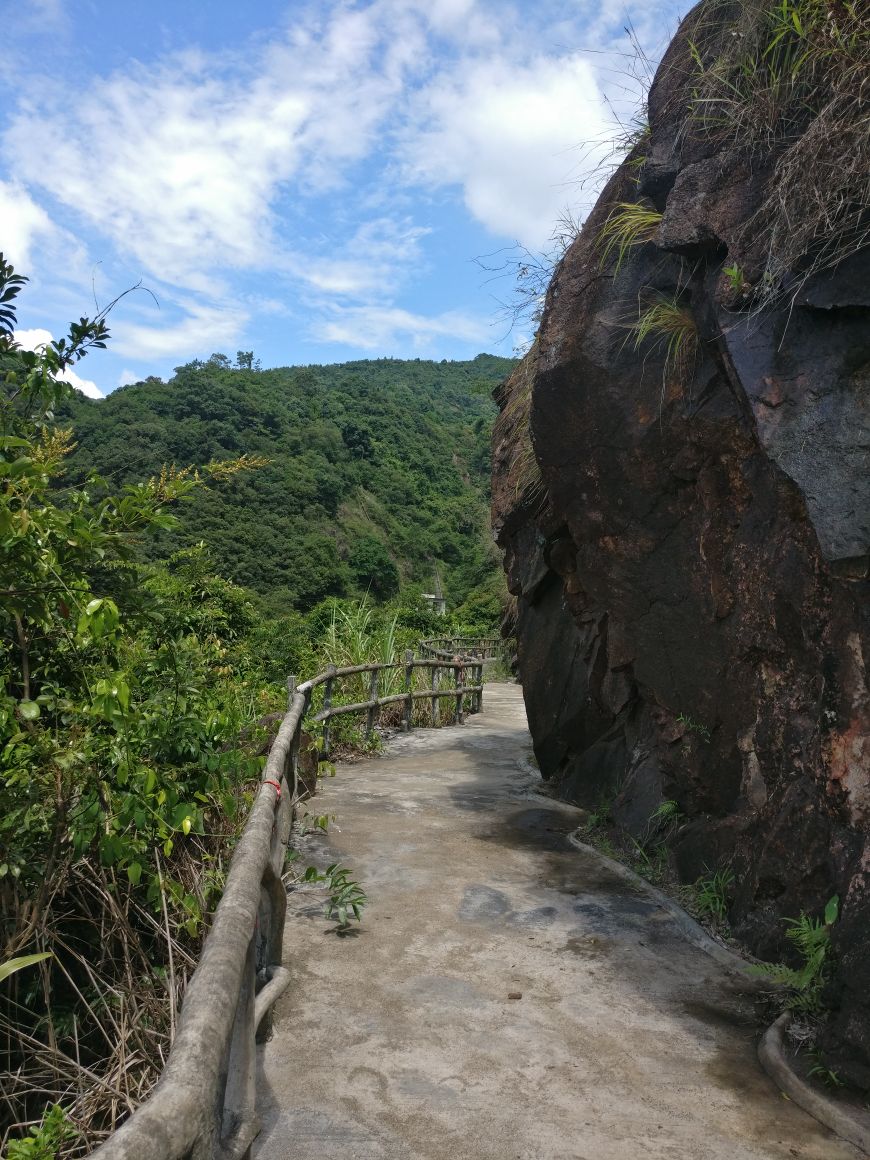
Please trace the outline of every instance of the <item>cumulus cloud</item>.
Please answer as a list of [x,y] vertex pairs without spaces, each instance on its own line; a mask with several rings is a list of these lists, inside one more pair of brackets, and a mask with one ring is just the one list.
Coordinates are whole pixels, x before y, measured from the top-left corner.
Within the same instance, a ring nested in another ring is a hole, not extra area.
[[105,397],[103,392],[92,380],[84,379],[70,369],[67,369],[61,373],[59,377],[71,385],[87,397],[98,399]]
[[[53,338],[51,332],[43,328],[33,328],[14,331],[14,340],[27,350],[35,351],[51,342]],[[71,369],[67,368],[59,373],[58,378],[68,383],[87,397],[98,399],[105,397],[103,392],[93,380],[84,379]]]
[[[295,247],[275,228],[288,190],[301,199],[343,185],[352,166],[377,154],[401,162],[406,177],[436,185],[459,184],[470,211],[494,233],[531,242],[546,236],[577,162],[571,151],[603,128],[601,97],[591,65],[575,57],[548,53],[523,61],[516,43],[492,44],[511,29],[510,8],[498,13],[471,0],[443,0],[425,5],[398,0],[377,0],[359,9],[336,5],[324,18],[297,22],[285,38],[248,63],[189,54],[98,79],[78,98],[26,103],[14,116],[5,134],[5,148],[25,183],[45,190],[134,257],[148,273],[195,290],[213,268],[269,268],[282,253],[290,261]],[[468,31],[477,27],[474,56],[446,55],[432,73],[433,36]],[[485,57],[477,54],[486,35],[490,39]]]
[[40,348],[51,342],[53,338],[51,332],[43,328],[20,329],[14,332],[14,340],[23,348],[30,351],[35,351]]
[[0,250],[18,268],[29,268],[32,260],[32,248],[34,241],[42,235],[50,234],[54,228],[45,209],[41,208],[20,183],[0,181]]
[[[622,37],[622,0],[579,0],[567,10],[562,0],[539,0],[534,9],[500,0],[332,0],[290,12],[284,29],[221,54],[190,50],[89,80],[87,85],[33,83],[7,121],[1,148],[15,180],[0,184],[0,243],[25,265],[38,238],[60,225],[88,239],[97,256],[109,255],[158,283],[168,310],[154,320],[114,324],[112,347],[128,358],[182,357],[232,344],[243,332],[248,312],[230,304],[241,275],[271,275],[270,296],[301,291],[327,305],[319,334],[361,334],[349,309],[379,321],[380,335],[415,334],[421,342],[460,324],[458,315],[429,319],[397,309],[398,291],[427,258],[426,196],[460,197],[470,215],[496,238],[538,249],[545,243],[562,208],[588,200],[573,183],[606,134],[605,73],[573,46],[600,47]],[[650,0],[641,18],[650,22],[674,0]],[[60,0],[38,0],[47,11],[62,14]],[[318,236],[326,213],[334,215],[326,236]]]
[[602,142],[606,135],[605,108],[591,65],[577,56],[556,61],[541,56],[522,68],[503,60],[469,62],[462,71],[439,78],[420,96],[420,129],[407,137],[408,169],[413,180],[461,185],[468,210],[495,235],[514,239],[534,250],[544,245],[561,210],[577,196],[570,183],[580,176],[579,164],[589,162],[589,143]]
[[5,146],[23,180],[48,192],[137,259],[144,269],[166,281],[192,287],[212,268],[269,268],[282,248],[275,230],[275,205],[288,181],[310,194],[341,182],[344,168],[368,154],[377,128],[402,86],[405,66],[410,63],[408,37],[395,44],[391,30],[379,23],[377,7],[360,10],[338,9],[323,27],[298,25],[285,44],[267,50],[264,59],[246,64],[186,56],[147,68],[142,65],[97,81],[74,103],[29,104],[18,111],[5,134]]

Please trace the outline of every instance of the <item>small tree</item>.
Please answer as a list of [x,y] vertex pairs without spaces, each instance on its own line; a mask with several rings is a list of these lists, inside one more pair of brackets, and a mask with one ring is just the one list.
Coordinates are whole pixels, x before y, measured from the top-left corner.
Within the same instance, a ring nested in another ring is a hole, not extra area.
[[384,544],[372,536],[364,536],[353,546],[349,559],[349,566],[355,581],[360,588],[371,592],[380,599],[387,599],[399,590],[399,574],[395,564]]

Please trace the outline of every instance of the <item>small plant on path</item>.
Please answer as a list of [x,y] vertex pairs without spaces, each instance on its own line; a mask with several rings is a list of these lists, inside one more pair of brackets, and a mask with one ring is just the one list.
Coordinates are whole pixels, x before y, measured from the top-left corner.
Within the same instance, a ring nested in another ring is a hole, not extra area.
[[359,883],[350,877],[350,871],[334,862],[322,874],[315,866],[309,866],[303,876],[303,881],[309,882],[326,883],[330,895],[326,908],[326,918],[337,918],[339,932],[350,928],[350,914],[359,922],[361,918],[361,913],[368,900]]

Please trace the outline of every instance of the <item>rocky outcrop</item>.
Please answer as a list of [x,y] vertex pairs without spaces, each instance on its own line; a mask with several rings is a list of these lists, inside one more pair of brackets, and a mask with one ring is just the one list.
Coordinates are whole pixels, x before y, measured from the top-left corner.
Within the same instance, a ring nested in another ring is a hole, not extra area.
[[[493,516],[511,591],[516,597],[519,668],[538,762],[559,794],[592,808],[606,797],[620,826],[641,835],[660,802],[674,800],[685,819],[673,843],[674,862],[685,881],[727,864],[734,873],[731,928],[754,952],[768,959],[783,955],[784,916],[821,912],[832,894],[841,896],[841,916],[832,933],[837,964],[823,1049],[830,1066],[857,1084],[870,1087],[870,718],[868,714],[870,499],[870,252],[856,252],[835,268],[803,279],[764,310],[723,275],[724,265],[738,266],[748,286],[760,286],[766,257],[748,225],[768,195],[772,159],[744,156],[692,126],[685,109],[691,78],[688,44],[698,9],[681,28],[660,69],[649,100],[651,134],[611,179],[590,218],[554,273],[535,347],[498,396],[503,409],[494,435]],[[640,200],[663,213],[657,239],[633,247],[619,269],[601,260],[601,231],[615,204]],[[692,329],[689,356],[670,357],[654,336],[636,350],[632,326],[649,296],[678,306]]]

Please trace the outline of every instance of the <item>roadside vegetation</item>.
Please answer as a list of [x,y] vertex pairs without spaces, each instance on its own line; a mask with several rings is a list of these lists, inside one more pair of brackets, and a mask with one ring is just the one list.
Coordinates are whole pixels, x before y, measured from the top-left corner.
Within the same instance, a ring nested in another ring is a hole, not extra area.
[[[110,338],[105,315],[73,324],[69,336],[32,353],[15,344],[16,299],[26,282],[0,257],[0,743],[0,1154],[19,1160],[86,1154],[149,1093],[167,1055],[182,997],[223,884],[229,855],[257,783],[273,723],[286,706],[286,675],[308,676],[351,655],[371,661],[442,632],[492,633],[500,593],[480,554],[471,557],[464,608],[437,618],[420,597],[420,583],[382,589],[372,580],[392,572],[350,548],[343,576],[361,570],[340,597],[312,589],[305,601],[289,599],[292,570],[272,616],[264,615],[265,597],[222,574],[241,553],[218,556],[184,520],[190,511],[216,518],[219,503],[240,495],[272,464],[261,447],[210,441],[141,474],[100,471],[101,443],[86,423],[87,456],[78,442],[82,406],[59,376]],[[358,914],[365,900],[355,883],[333,867],[329,896],[340,925]],[[461,537],[453,577],[463,573]]]

